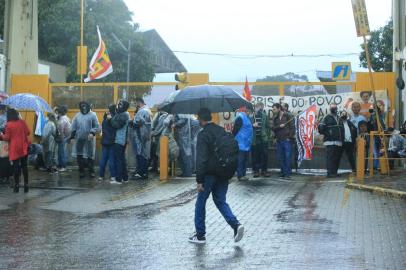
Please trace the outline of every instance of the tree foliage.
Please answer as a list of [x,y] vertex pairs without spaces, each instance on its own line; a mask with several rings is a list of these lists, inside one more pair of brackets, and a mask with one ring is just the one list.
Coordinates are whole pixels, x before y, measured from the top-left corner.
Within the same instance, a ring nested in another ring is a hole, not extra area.
[[[300,75],[290,72],[289,72],[282,75],[278,75],[268,76],[262,79],[258,79],[257,82],[309,82],[307,75]],[[255,85],[252,89],[252,94],[255,95],[267,96],[270,95],[279,95],[279,86],[275,85]],[[286,95],[297,95],[298,87],[285,86],[284,89]],[[299,87],[300,91],[308,89],[308,85],[304,87]],[[305,87],[307,89],[301,89]]]
[[[106,44],[110,58],[113,64],[113,73],[98,81],[126,81],[127,61],[127,54],[113,38],[111,34],[114,33],[124,44],[127,48],[128,40],[131,40],[131,52],[130,81],[151,81],[154,77],[153,67],[150,60],[150,53],[143,43],[142,37],[138,31],[139,26],[132,21],[132,14],[128,9],[123,0],[85,0],[84,28],[84,43],[88,48],[88,64],[92,56],[98,45],[98,39],[96,25],[99,25],[102,37]],[[80,77],[76,73],[76,46],[80,45],[80,0],[38,0],[38,28],[39,58],[45,60],[67,66],[67,82],[79,81]],[[4,10],[4,0],[0,0],[0,12]],[[3,19],[1,15],[0,24]]]
[[[393,42],[393,22],[391,19],[386,25],[382,27],[377,30],[371,31],[371,36],[368,42],[368,48],[370,53],[371,59],[371,66],[374,71],[385,71],[389,72],[392,71]],[[366,57],[365,48],[364,44],[361,44],[362,51],[359,56],[360,62],[360,66],[366,68],[368,67]]]

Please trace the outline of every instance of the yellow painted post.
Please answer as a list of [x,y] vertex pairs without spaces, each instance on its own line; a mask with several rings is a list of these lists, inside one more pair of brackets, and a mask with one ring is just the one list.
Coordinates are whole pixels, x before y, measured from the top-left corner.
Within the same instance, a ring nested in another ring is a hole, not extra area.
[[375,131],[371,131],[369,136],[370,141],[369,146],[368,165],[369,169],[369,175],[372,176],[374,175],[374,169],[373,165],[374,159],[373,155],[374,151],[374,143],[375,145],[374,139]]
[[365,174],[365,139],[360,137],[358,139],[357,137],[357,142],[356,161],[357,161],[356,166],[357,171],[356,172],[356,178],[359,182],[360,181],[364,180]]
[[167,136],[161,136],[160,141],[160,181],[167,181],[168,179],[168,163],[169,145],[169,141]]
[[284,85],[283,84],[279,84],[279,95],[281,96],[285,96],[284,87]]
[[119,98],[118,97],[118,84],[116,83],[114,83],[113,98],[115,104],[117,103]]

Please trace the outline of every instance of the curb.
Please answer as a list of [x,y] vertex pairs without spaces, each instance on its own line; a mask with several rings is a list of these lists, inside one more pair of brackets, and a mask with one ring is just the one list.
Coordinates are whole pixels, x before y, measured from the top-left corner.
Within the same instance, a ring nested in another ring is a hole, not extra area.
[[397,190],[393,189],[384,188],[376,186],[367,185],[361,184],[347,183],[346,186],[348,188],[362,190],[371,192],[396,198],[405,199],[406,199],[406,192],[404,191]]

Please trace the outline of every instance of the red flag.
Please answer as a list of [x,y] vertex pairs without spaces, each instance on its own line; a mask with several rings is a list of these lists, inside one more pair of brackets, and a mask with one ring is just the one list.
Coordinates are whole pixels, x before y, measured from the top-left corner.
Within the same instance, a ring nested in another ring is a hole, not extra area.
[[312,105],[304,111],[297,115],[295,119],[296,133],[296,139],[298,150],[298,161],[299,167],[303,160],[308,160],[312,159],[312,152],[314,145],[314,134],[313,136],[315,126],[317,109],[316,105]]
[[248,81],[246,77],[246,80],[242,96],[248,101],[251,101],[252,100],[251,91],[249,87]]

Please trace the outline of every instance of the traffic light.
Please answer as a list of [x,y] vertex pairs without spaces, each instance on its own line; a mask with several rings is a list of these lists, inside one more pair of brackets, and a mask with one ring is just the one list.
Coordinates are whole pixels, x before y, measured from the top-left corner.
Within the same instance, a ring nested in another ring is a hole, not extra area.
[[186,72],[181,72],[183,73],[179,73],[175,74],[175,80],[178,81],[178,82],[175,87],[176,90],[179,90],[184,88],[188,85],[187,78],[188,77]]

